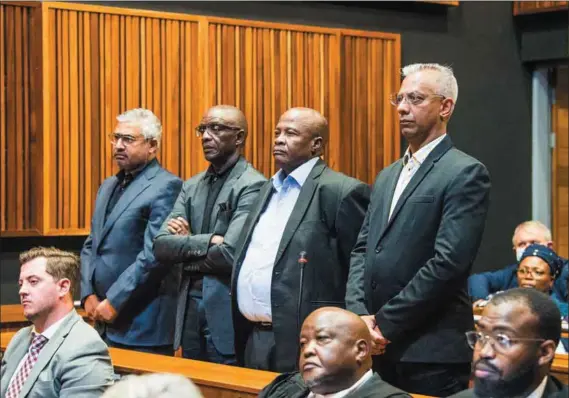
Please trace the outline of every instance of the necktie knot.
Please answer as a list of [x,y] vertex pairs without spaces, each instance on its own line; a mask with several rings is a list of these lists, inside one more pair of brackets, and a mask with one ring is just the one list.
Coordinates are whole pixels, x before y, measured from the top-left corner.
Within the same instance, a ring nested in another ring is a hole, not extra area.
[[44,336],[42,334],[38,334],[34,332],[30,348],[30,350],[37,352],[41,351],[41,350],[45,345],[48,341],[48,339]]

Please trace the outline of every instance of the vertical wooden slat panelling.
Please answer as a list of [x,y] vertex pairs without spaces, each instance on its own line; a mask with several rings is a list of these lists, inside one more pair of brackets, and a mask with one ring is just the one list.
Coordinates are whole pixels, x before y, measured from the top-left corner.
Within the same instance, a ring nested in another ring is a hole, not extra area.
[[[341,107],[342,111],[341,130],[343,147],[351,148],[351,153],[344,150],[341,156],[339,170],[371,184],[376,174],[384,167],[394,161],[398,156],[400,141],[396,123],[396,111],[388,102],[389,93],[398,90],[399,70],[399,60],[392,49],[400,45],[397,40],[380,39],[363,35],[346,35],[341,35],[342,47],[342,89]],[[350,159],[343,159],[349,154]]]
[[555,133],[556,139],[556,144],[553,153],[552,177],[553,239],[555,243],[555,248],[558,254],[565,258],[569,257],[569,66],[557,67],[556,73],[555,96],[555,103],[552,108],[552,128]]
[[[186,179],[205,169],[200,140],[193,131],[205,110],[216,103],[234,104],[245,112],[250,127],[244,155],[267,177],[276,172],[272,156],[273,132],[279,116],[291,106],[307,106],[321,111],[330,121],[330,140],[324,156],[331,167],[371,183],[375,174],[399,154],[399,142],[394,109],[386,104],[387,95],[398,87],[399,35],[279,24],[66,3],[43,2],[34,5],[42,19],[40,26],[41,40],[35,40],[38,30],[29,24],[31,13],[22,5],[0,5],[1,55],[13,61],[1,64],[2,102],[0,172],[1,215],[0,232],[4,235],[30,234],[59,235],[84,234],[88,232],[97,190],[102,180],[117,172],[108,135],[114,128],[118,114],[135,107],[150,108],[163,122],[163,138],[158,158],[166,168]],[[42,87],[43,96],[33,96],[29,86]],[[41,68],[31,67],[39,55]],[[33,200],[35,186],[42,195]]]

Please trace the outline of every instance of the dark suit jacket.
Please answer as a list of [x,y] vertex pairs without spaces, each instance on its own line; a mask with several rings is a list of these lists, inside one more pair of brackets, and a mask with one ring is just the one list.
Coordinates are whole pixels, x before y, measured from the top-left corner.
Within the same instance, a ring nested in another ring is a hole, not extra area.
[[[114,372],[108,348],[94,329],[82,320],[73,309],[71,314],[62,323],[40,352],[38,359],[25,382],[20,393],[20,398],[99,398],[109,386],[113,384]],[[0,371],[0,396],[5,397],[9,383],[18,365],[29,349],[32,338],[32,325],[18,331],[11,340],[3,356]]]
[[[319,307],[326,306],[344,307],[344,297],[349,265],[349,257],[365,214],[369,199],[369,185],[329,169],[322,160],[318,160],[304,184],[292,213],[284,230],[275,261],[271,287],[273,328],[275,336],[278,371],[289,371],[297,368],[299,326],[307,315]],[[270,180],[261,188],[261,192],[247,219],[243,234],[244,239],[238,251],[232,282],[232,301],[235,330],[235,346],[238,362],[243,363],[245,345],[252,326],[239,311],[237,301],[237,280],[253,231],[273,192],[273,185]],[[302,284],[303,288],[299,315],[300,272],[298,264],[300,251],[306,251],[308,262],[305,267]]]
[[490,180],[486,168],[475,159],[454,148],[448,135],[430,153],[404,190],[389,222],[388,217],[392,198],[403,164],[401,159],[380,172],[376,179],[369,208],[356,245],[353,251],[346,300],[347,308],[358,314],[374,314],[381,331],[392,343],[388,345],[385,357],[393,361],[440,363],[471,361],[472,354],[463,333],[473,328],[473,313],[467,290],[467,279],[478,250],[484,228],[489,202]]
[[[553,376],[549,375],[546,387],[543,394],[541,398],[567,398],[569,395],[569,391],[568,386],[564,384]],[[451,398],[486,398],[484,397],[480,397],[475,394],[473,389],[469,389],[453,395],[452,394]]]
[[[157,259],[168,264],[189,262],[196,266],[194,270],[203,275],[203,300],[207,322],[216,349],[226,356],[234,354],[234,337],[231,319],[230,284],[235,248],[251,206],[258,196],[259,190],[266,178],[241,156],[231,171],[218,195],[211,214],[204,214],[208,193],[208,182],[204,179],[205,173],[201,173],[186,181],[171,213],[165,221],[155,240],[154,249]],[[190,273],[184,272],[179,295],[176,322],[176,337],[174,343],[175,350],[179,347],[185,315],[188,289],[190,281]],[[201,231],[204,217],[210,217],[211,233],[182,236],[170,234],[167,229],[167,224],[170,219],[180,216],[187,220],[192,231]],[[220,245],[209,246],[212,235],[224,236],[224,242]]]
[[[499,270],[470,275],[468,282],[469,294],[473,300],[486,299],[490,294],[518,287],[517,278],[517,273],[518,263]],[[567,286],[569,275],[569,261],[565,260],[561,273],[555,281],[553,286],[552,295],[563,301],[567,301]]]
[[127,187],[105,222],[105,213],[108,202],[118,181],[116,176],[110,177],[103,182],[98,192],[91,227],[91,232],[84,244],[81,254],[81,295],[82,301],[91,294],[96,294],[100,300],[107,298],[118,313],[116,320],[110,325],[97,325],[106,328],[107,338],[116,343],[130,345],[151,346],[172,344],[177,282],[175,274],[156,261],[152,249],[153,240],[164,220],[171,210],[182,185],[181,180],[161,167],[158,162],[149,164]]
[[[263,389],[259,395],[259,398],[302,398],[307,397],[310,391],[304,382],[299,372],[281,374],[270,384]],[[354,391],[345,396],[345,398],[376,398],[399,397],[411,397],[407,393],[393,386],[382,380],[378,374],[374,373],[371,379],[367,381]]]

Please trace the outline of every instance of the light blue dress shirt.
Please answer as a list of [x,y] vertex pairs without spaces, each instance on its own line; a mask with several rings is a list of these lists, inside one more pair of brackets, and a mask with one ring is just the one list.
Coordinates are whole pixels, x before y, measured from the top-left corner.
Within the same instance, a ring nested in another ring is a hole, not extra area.
[[272,322],[271,299],[271,288],[273,267],[284,230],[297,201],[302,187],[319,158],[315,157],[297,168],[287,176],[280,170],[272,177],[271,181],[275,190],[264,213],[262,213],[254,230],[242,264],[237,283],[237,300],[239,309],[246,318],[253,322]]

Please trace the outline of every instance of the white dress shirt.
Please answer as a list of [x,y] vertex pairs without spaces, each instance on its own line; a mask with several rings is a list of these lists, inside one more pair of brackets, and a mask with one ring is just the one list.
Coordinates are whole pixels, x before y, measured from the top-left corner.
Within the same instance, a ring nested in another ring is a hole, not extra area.
[[542,397],[546,387],[547,381],[547,376],[543,378],[543,379],[539,386],[529,395],[528,396],[527,398],[540,398]]
[[[49,341],[53,336],[64,321],[66,319],[71,315],[72,311],[68,314],[50,326],[41,334]],[[29,349],[28,353],[22,358],[14,372],[8,384],[9,385],[11,384],[14,378],[18,373],[20,369],[23,365],[29,354]],[[37,333],[34,326],[33,333]]]
[[311,392],[308,394],[307,398],[340,398],[344,397],[358,388],[371,378],[373,374],[372,370],[370,369],[354,384],[350,388],[335,393],[322,395]]
[[285,178],[284,172],[280,170],[272,177],[271,181],[275,190],[264,213],[260,216],[259,220],[253,231],[251,239],[240,270],[237,282],[237,300],[239,309],[246,318],[253,322],[272,322],[271,299],[271,287],[273,268],[277,253],[284,230],[297,201],[302,187],[319,158],[315,157],[298,167]]
[[389,219],[391,219],[392,214],[400,197],[406,186],[424,161],[430,153],[447,135],[443,134],[420,149],[415,153],[411,155],[410,148],[407,149],[403,158],[404,166],[399,177],[392,200],[389,215]]

